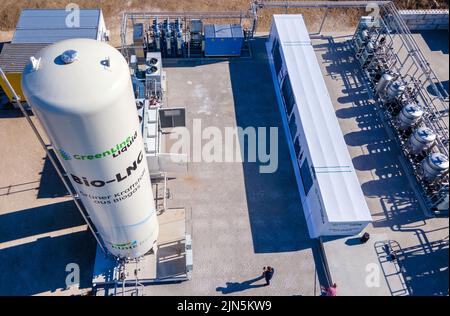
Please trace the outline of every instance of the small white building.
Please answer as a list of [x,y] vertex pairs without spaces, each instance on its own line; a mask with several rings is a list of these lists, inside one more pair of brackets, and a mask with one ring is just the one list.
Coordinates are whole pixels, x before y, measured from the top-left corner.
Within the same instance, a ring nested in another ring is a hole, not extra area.
[[341,130],[306,27],[302,15],[274,15],[267,47],[279,105],[291,154],[303,208],[311,238],[316,238],[321,236],[352,235],[358,234],[373,220],[367,205]]
[[108,36],[105,23],[101,9],[81,9],[78,11],[73,11],[62,9],[23,9],[20,15],[12,41],[13,44],[34,43],[54,43],[62,40],[74,38],[88,38],[101,41],[106,41]]

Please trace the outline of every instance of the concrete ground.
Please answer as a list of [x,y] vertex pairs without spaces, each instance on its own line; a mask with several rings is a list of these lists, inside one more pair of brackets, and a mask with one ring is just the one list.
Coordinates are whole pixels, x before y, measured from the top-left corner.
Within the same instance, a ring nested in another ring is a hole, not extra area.
[[[372,101],[368,95],[359,71],[359,67],[346,43],[349,34],[334,34],[326,34],[313,42],[335,110],[364,193],[374,221],[367,230],[373,237],[371,242],[363,247],[353,238],[330,239],[324,244],[333,279],[338,284],[340,295],[385,295],[387,290],[393,295],[448,295],[449,272],[448,267],[448,243],[449,227],[448,218],[427,218],[420,206],[400,162],[400,151],[395,142],[388,136],[377,115]],[[444,82],[449,80],[448,63],[448,32],[442,34],[441,41],[431,46],[426,46],[428,34],[415,34],[414,36],[440,79]],[[391,240],[398,246],[401,258],[398,262],[397,272],[393,273],[392,263],[382,263],[387,256],[377,248],[376,241]],[[367,287],[366,280],[374,262],[381,269],[380,287]]]
[[[444,30],[435,30],[433,31],[428,31],[416,32],[412,34],[413,37],[421,51],[425,55],[429,65],[442,85],[439,89],[442,95],[447,97],[446,101],[440,102],[437,99],[434,104],[437,110],[442,116],[441,124],[448,129],[449,125],[449,114],[448,110],[449,104],[448,96],[449,90],[449,75],[448,56],[449,52],[448,31]],[[432,99],[437,96],[436,91],[429,85],[425,87]],[[400,58],[405,59],[407,51],[404,48],[399,51]],[[401,42],[399,37],[396,37],[394,41],[396,44],[395,48],[401,47]],[[405,71],[411,64],[407,62],[404,67]],[[416,76],[419,77],[422,72],[418,72]]]
[[[414,37],[420,48],[422,52],[426,55],[431,67],[436,74],[438,78],[441,81],[448,94],[449,90],[449,44],[448,37],[450,32],[443,30],[441,31],[422,31],[422,32],[413,34]],[[447,115],[447,123],[448,121],[448,113]]]
[[[447,97],[449,94],[449,43],[448,39],[449,32],[444,30],[442,31],[424,31],[419,33],[415,33],[414,37],[422,52],[426,55],[431,67],[436,74],[437,77],[441,82],[445,91],[447,92]],[[449,112],[447,111],[442,119],[448,128],[449,126]],[[449,102],[447,98],[446,104],[448,109]],[[430,95],[434,95],[432,91]],[[427,88],[430,92],[430,87]],[[438,110],[442,110],[440,107]]]

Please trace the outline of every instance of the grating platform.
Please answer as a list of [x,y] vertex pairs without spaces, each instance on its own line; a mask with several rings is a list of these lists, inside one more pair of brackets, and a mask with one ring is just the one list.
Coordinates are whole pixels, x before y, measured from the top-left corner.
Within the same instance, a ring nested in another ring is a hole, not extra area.
[[186,234],[185,224],[186,218],[184,209],[169,209],[158,215],[160,229],[156,254],[153,251],[136,261],[121,263],[116,259],[112,257],[106,257],[97,246],[97,250],[92,281],[95,295],[99,296],[122,295],[126,296],[131,295],[144,295],[144,285],[177,282],[185,281],[190,279],[190,271],[192,267],[192,259],[191,240],[190,236]]

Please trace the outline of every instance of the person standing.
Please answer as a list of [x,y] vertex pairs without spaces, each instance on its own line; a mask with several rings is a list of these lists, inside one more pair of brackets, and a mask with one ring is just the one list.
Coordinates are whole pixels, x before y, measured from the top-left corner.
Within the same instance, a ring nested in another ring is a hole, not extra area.
[[268,266],[263,268],[263,275],[265,279],[266,283],[265,285],[267,286],[270,285],[270,281],[272,278],[274,273],[274,269],[272,267]]
[[326,288],[324,287],[321,288],[325,291],[324,292],[325,296],[337,296],[337,285],[335,282],[332,286]]

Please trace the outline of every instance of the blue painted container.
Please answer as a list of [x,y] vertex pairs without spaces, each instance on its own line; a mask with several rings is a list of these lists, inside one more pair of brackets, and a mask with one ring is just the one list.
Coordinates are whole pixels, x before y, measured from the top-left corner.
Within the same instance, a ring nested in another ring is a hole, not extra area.
[[240,24],[223,24],[225,25],[213,24],[215,25],[209,24],[211,25],[205,25],[204,29],[205,41],[205,57],[220,56],[240,56],[243,43],[244,39],[244,35],[242,27]]

